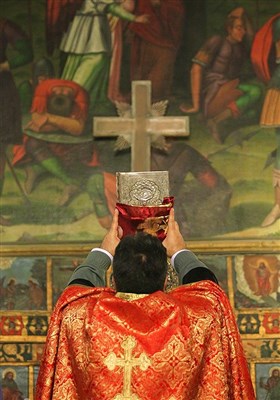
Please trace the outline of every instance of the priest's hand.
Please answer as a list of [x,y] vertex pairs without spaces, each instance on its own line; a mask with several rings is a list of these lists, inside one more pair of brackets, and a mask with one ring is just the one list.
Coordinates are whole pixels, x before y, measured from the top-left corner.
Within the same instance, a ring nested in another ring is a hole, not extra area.
[[170,211],[168,225],[166,238],[164,239],[162,243],[165,248],[166,248],[168,257],[172,257],[177,251],[181,250],[186,249],[186,245],[182,235],[180,231],[178,223],[175,220],[174,211],[173,207]]
[[115,250],[121,239],[123,235],[123,231],[121,227],[118,224],[118,217],[119,213],[117,209],[115,209],[111,226],[104,238],[101,244],[100,248],[105,250],[109,252],[112,256],[114,256]]

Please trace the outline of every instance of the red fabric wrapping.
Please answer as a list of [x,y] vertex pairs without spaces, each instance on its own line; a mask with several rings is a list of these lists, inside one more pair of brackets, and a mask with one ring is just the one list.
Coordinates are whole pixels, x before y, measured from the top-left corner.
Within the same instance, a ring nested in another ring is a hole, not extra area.
[[117,203],[116,206],[119,212],[119,225],[122,227],[124,236],[129,234],[133,234],[137,231],[143,231],[151,234],[157,236],[160,240],[164,240],[166,236],[166,229],[168,224],[168,220],[170,211],[174,204],[174,197],[165,197],[163,200],[162,205],[158,206],[133,206],[121,203]]
[[111,215],[113,215],[116,207],[117,196],[116,191],[116,175],[108,172],[103,172],[104,184],[104,190],[107,201],[107,205]]

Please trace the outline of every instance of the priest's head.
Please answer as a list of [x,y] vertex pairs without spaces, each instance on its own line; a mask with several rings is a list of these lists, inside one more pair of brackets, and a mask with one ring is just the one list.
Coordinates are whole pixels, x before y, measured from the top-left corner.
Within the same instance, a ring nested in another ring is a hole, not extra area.
[[129,235],[124,237],[120,242],[116,248],[113,263],[113,274],[116,290],[120,292],[144,294],[152,293],[159,290],[163,290],[165,285],[167,273],[167,256],[166,249],[158,238],[149,234],[138,231],[135,235]]

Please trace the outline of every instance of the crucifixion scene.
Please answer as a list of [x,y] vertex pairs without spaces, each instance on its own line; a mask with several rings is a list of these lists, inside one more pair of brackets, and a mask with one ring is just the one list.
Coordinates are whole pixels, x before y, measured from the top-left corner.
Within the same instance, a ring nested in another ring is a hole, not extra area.
[[75,0],[10,0],[0,0],[2,58],[0,63],[1,83],[0,224],[2,242],[58,242],[99,240],[110,226],[116,202],[116,172],[169,171],[169,193],[173,198],[178,222],[185,238],[190,240],[278,238],[280,219],[279,102],[278,96],[279,72],[278,6],[275,1],[249,0],[198,1],[168,0]]

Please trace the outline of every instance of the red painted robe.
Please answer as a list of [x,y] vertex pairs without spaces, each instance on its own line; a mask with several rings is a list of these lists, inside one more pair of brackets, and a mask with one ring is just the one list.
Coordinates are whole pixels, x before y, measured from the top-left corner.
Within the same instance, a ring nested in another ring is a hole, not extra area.
[[233,312],[226,295],[217,285],[209,281],[202,281],[198,283],[182,286],[168,293],[159,291],[150,295],[118,294],[108,288],[90,288],[79,286],[68,287],[59,300],[51,318],[47,341],[37,383],[35,400],[122,399],[165,400],[254,400],[255,397]]
[[160,6],[152,6],[150,0],[140,0],[136,2],[135,14],[139,15],[144,14],[148,14],[150,18],[148,24],[144,24],[134,23],[130,24],[130,28],[133,32],[134,36],[131,48],[131,80],[151,80],[152,84],[152,95],[153,101],[168,99],[171,93],[173,81],[174,66],[178,50],[182,42],[185,12],[184,3],[182,0],[161,0]]
[[275,58],[273,35],[273,24],[280,16],[280,12],[268,20],[255,35],[251,51],[251,57],[253,66],[258,77],[260,79],[267,84],[269,84],[266,94],[260,118],[260,125],[266,127],[280,127],[280,115],[279,111],[280,95],[279,87],[280,85],[279,79],[272,84],[271,79],[273,75],[273,70],[275,67],[278,69]]
[[280,12],[268,20],[259,31],[255,35],[251,50],[251,58],[253,66],[258,77],[260,79],[266,83],[268,83],[271,78],[271,73],[269,65],[269,57],[272,47],[273,42],[272,31],[272,27],[273,23],[276,19],[280,17]]
[[[64,163],[74,162],[67,156],[72,153],[77,155],[78,162],[82,163],[89,166],[97,166],[98,162],[96,153],[92,148],[92,143],[88,141],[85,144],[82,140],[81,143],[71,143],[71,139],[73,136],[53,127],[47,131],[46,133],[44,127],[38,132],[34,133],[43,144],[48,147],[55,156],[60,157]],[[73,89],[73,107],[70,118],[75,119],[80,119],[85,121],[87,117],[88,107],[88,94],[81,86],[74,82],[68,80],[56,79],[47,79],[38,85],[35,91],[30,112],[33,113],[43,114],[47,112],[48,102],[54,88],[58,87],[59,88],[63,87]],[[29,156],[26,151],[26,146],[30,136],[24,135],[23,145],[14,146],[13,151],[14,155],[13,160],[13,165],[21,165],[31,161]],[[58,138],[54,139],[51,138],[50,134],[52,130],[62,134],[62,139]],[[30,131],[33,131],[32,122],[28,124]],[[85,136],[83,131],[80,136],[81,137]]]

